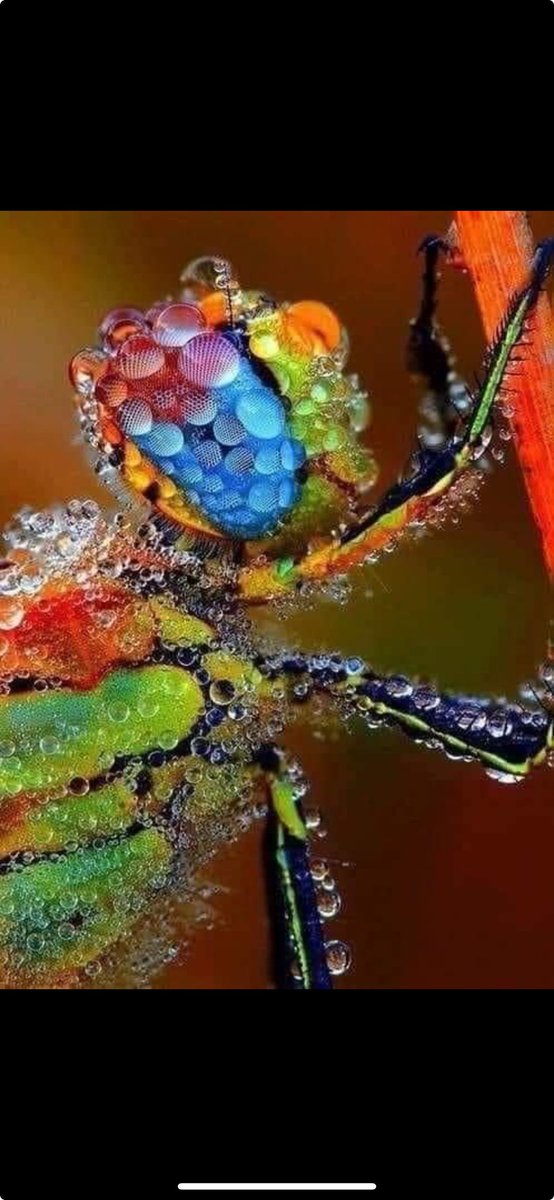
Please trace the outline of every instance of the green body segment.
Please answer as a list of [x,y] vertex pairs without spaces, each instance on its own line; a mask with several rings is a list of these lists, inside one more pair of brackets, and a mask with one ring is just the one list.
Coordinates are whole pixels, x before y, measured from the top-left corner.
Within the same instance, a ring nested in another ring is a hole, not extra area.
[[69,784],[75,778],[91,779],[109,769],[117,756],[142,754],[159,746],[176,744],[189,734],[203,707],[203,697],[199,686],[191,676],[177,667],[152,665],[130,670],[116,670],[89,692],[54,691],[9,697],[0,702],[0,810],[2,797],[14,796],[22,792],[41,792]]
[[146,829],[128,838],[104,847],[85,849],[57,860],[38,863],[19,872],[6,874],[0,880],[0,964],[4,978],[9,982],[12,978],[37,980],[41,973],[59,975],[81,968],[97,957],[124,934],[156,894],[167,883],[171,869],[172,853],[170,842],[160,830]]
[[[194,677],[176,666],[152,664],[113,672],[90,691],[55,690],[12,695],[0,700],[0,855],[44,853],[53,857],[21,865],[0,877],[0,965],[2,980],[33,978],[75,971],[99,956],[129,928],[169,876],[173,854],[170,839],[161,828],[144,829],[126,836],[137,816],[136,774],[151,749],[172,749],[189,736],[205,707],[202,692]],[[178,779],[174,768],[150,768],[150,790],[142,805],[150,813],[165,803]],[[135,760],[120,778],[102,783],[102,775],[123,755]]]

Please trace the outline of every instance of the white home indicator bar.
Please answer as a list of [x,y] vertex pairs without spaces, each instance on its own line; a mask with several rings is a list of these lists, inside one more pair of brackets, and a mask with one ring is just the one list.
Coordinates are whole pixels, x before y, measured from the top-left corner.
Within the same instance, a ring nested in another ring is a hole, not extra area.
[[285,1192],[289,1191],[310,1192],[316,1191],[337,1192],[347,1191],[352,1192],[376,1191],[376,1183],[179,1183],[178,1189],[184,1191],[205,1191],[209,1192],[218,1191],[232,1192],[241,1191],[260,1191]]

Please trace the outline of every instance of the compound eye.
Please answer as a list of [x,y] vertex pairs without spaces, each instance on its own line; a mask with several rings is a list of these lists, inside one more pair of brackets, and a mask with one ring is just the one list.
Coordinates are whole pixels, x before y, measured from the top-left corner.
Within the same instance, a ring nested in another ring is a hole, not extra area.
[[[260,538],[271,532],[294,505],[301,492],[296,473],[305,460],[304,448],[290,434],[285,407],[276,383],[265,377],[249,352],[246,338],[228,328],[210,329],[200,306],[185,302],[155,307],[145,319],[131,310],[120,310],[103,323],[106,350],[110,353],[109,365],[95,384],[94,396],[99,406],[101,427],[107,439],[123,446],[125,471],[129,482],[178,522],[188,525],[191,506],[215,533],[236,538]],[[121,330],[127,321],[128,337],[114,340],[114,331]]]

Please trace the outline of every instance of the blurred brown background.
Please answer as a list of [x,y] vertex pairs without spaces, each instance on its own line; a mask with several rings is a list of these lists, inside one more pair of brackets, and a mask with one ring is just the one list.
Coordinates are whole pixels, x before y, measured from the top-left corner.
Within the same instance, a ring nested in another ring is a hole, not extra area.
[[[106,310],[122,303],[146,305],[174,289],[183,264],[199,254],[217,252],[231,259],[247,286],[262,287],[282,299],[322,299],[336,308],[352,335],[351,369],[358,371],[372,395],[375,416],[369,435],[381,466],[380,488],[393,479],[407,456],[415,429],[417,396],[403,369],[407,324],[417,307],[420,267],[414,251],[425,233],[446,231],[453,214],[445,211],[36,212],[0,214],[0,520],[25,502],[38,506],[77,495],[103,496],[74,440],[75,425],[65,365],[76,350],[95,341],[95,329]],[[312,802],[323,809],[328,832],[320,850],[332,861],[345,903],[340,918],[328,924],[329,936],[345,938],[353,947],[354,968],[338,987],[441,988],[551,988],[554,984],[554,777],[546,768],[516,788],[494,784],[475,765],[457,764],[404,741],[399,733],[359,730],[321,740],[298,726],[287,738],[313,780]],[[311,649],[331,648],[365,656],[377,669],[419,672],[449,688],[516,698],[518,683],[532,676],[544,653],[551,599],[514,452],[509,448],[506,462],[485,485],[479,507],[459,524],[358,573],[352,600],[346,608],[326,603],[285,623],[280,636]],[[213,862],[208,875],[225,889],[216,900],[216,927],[194,937],[185,962],[166,971],[160,987],[268,987],[266,920],[257,828]],[[468,280],[449,272],[444,279],[442,316],[467,376],[480,365],[483,340]],[[537,238],[554,232],[554,211],[531,214]]]

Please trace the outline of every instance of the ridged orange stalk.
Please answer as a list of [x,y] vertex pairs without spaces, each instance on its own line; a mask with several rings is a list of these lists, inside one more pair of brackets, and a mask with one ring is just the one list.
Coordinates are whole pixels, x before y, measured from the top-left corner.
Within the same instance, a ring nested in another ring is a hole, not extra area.
[[[515,374],[512,381],[514,414],[510,422],[533,514],[541,533],[545,560],[550,576],[554,578],[554,331],[552,313],[545,294],[540,299],[530,335],[530,344],[525,353],[525,364],[521,375]],[[528,276],[534,248],[533,239],[526,214],[520,211],[485,211],[457,211],[454,237],[464,263],[472,278],[487,338],[493,338],[511,296],[524,285]]]

